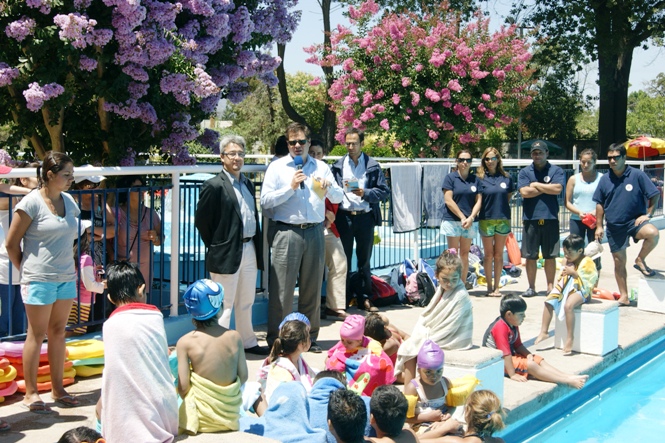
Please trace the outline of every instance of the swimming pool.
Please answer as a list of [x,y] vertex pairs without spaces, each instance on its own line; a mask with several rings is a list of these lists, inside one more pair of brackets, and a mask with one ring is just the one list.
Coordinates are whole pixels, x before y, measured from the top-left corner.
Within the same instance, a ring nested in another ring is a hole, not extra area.
[[647,349],[610,368],[592,379],[583,390],[574,393],[542,411],[535,417],[528,417],[520,423],[510,427],[503,436],[506,441],[515,442],[522,441],[544,443],[577,442],[593,443],[597,442],[662,441],[665,430],[665,382],[663,376],[665,372],[665,339],[661,338]]

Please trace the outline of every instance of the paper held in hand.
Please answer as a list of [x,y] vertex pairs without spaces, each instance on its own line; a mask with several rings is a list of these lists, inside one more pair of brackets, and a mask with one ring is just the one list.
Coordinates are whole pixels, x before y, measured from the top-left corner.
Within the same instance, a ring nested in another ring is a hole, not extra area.
[[318,177],[314,177],[312,180],[312,189],[315,194],[322,200],[324,199],[327,192],[327,189],[322,186],[322,179]]
[[359,187],[358,179],[354,178],[352,179],[345,179],[343,180],[344,190],[346,192],[351,192],[356,190],[360,188]]

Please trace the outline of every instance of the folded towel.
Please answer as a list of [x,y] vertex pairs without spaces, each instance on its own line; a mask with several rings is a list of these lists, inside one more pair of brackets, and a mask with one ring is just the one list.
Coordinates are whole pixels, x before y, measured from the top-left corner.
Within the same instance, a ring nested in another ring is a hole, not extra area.
[[423,173],[422,197],[425,214],[425,223],[427,227],[434,228],[438,228],[441,224],[445,206],[444,195],[442,191],[442,185],[445,178],[450,171],[450,164],[423,164]]
[[392,199],[391,207],[393,212],[393,232],[398,233],[413,231],[420,228],[421,216],[421,202],[422,194],[421,179],[422,169],[420,163],[410,163],[408,164],[397,164],[391,166],[391,177]]
[[179,431],[195,435],[200,432],[208,433],[221,431],[238,430],[238,424],[242,402],[240,378],[237,378],[235,382],[227,386],[220,386],[192,372],[190,378],[191,387],[179,409]]

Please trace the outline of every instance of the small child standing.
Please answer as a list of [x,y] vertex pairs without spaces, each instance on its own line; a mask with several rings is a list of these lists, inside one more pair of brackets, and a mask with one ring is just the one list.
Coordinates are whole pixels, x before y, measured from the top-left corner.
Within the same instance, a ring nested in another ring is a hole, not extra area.
[[396,375],[403,374],[404,385],[408,384],[416,375],[416,358],[425,340],[430,339],[439,345],[443,349],[469,349],[472,344],[473,323],[472,304],[462,278],[462,262],[455,249],[450,249],[443,252],[436,261],[436,275],[439,282],[439,287],[428,305],[421,314],[412,332],[411,337],[405,340],[399,348],[395,371]]
[[237,331],[227,329],[219,325],[217,320],[224,295],[223,287],[218,283],[204,278],[190,285],[183,296],[184,304],[191,315],[195,330],[186,334],[179,339],[176,346],[178,362],[178,391],[183,400],[179,410],[179,430],[191,434],[234,430],[239,430],[239,420],[242,403],[242,385],[247,381],[248,373],[242,339]]
[[598,280],[598,273],[594,261],[584,255],[584,239],[578,235],[572,234],[563,241],[564,255],[567,262],[563,267],[559,281],[545,300],[540,334],[535,341],[535,345],[549,337],[549,326],[555,313],[561,320],[565,319],[567,331],[567,337],[564,347],[564,355],[571,355],[574,339],[574,308],[590,300],[594,288]]
[[452,386],[450,380],[443,376],[444,358],[444,353],[436,343],[430,340],[426,340],[418,354],[417,359],[418,377],[411,380],[409,384],[404,387],[404,393],[408,400],[409,396],[418,398],[414,409],[407,417],[407,422],[412,423],[412,428],[417,431],[421,429],[420,425],[448,420],[451,415],[447,413],[446,398],[448,391]]
[[[74,241],[73,250],[74,258],[80,278],[78,288],[78,298],[75,298],[70,312],[67,326],[88,322],[91,308],[95,300],[95,294],[100,294],[104,292],[106,286],[105,283],[97,278],[95,266],[92,258],[89,254],[90,242],[89,237],[86,232],[82,232],[82,236]],[[67,332],[67,336],[80,335],[87,333],[87,326],[81,326]],[[79,255],[79,247],[80,249],[80,258]]]
[[155,306],[145,304],[145,280],[137,267],[125,261],[119,261],[108,266],[108,298],[116,307],[102,328],[105,350],[105,367],[102,378],[102,421],[104,437],[110,442],[172,442],[178,430],[178,415],[177,397],[169,364],[166,333],[162,314]]
[[365,319],[362,315],[350,315],[344,321],[340,329],[340,341],[328,351],[326,362],[326,369],[345,373],[350,389],[360,394],[370,396],[376,387],[383,385],[391,384],[395,381],[392,361],[385,353],[380,343],[364,335]]
[[285,321],[279,332],[279,336],[275,340],[269,358],[270,364],[262,367],[259,375],[260,381],[264,386],[264,394],[266,402],[271,406],[270,400],[275,389],[282,383],[293,381],[300,381],[308,394],[312,388],[313,380],[317,372],[308,365],[302,357],[303,353],[309,350],[310,344],[309,327],[305,322],[298,320]]
[[519,333],[519,327],[524,320],[527,306],[525,301],[519,295],[507,295],[502,298],[500,305],[500,315],[487,329],[483,338],[483,346],[501,350],[503,354],[505,375],[514,381],[526,382],[529,375],[541,381],[566,384],[574,388],[581,389],[588,379],[588,375],[578,375],[565,373],[548,364],[542,357],[530,353],[526,347],[522,344]]

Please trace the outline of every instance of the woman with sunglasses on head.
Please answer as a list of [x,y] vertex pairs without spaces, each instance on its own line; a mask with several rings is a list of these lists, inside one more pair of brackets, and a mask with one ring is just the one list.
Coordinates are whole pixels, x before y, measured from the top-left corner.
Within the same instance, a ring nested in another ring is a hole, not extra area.
[[[469,267],[468,258],[471,245],[477,233],[477,228],[474,222],[476,217],[480,211],[481,203],[481,197],[478,178],[470,172],[472,156],[469,150],[463,149],[458,152],[456,157],[457,169],[446,176],[443,183],[443,189],[445,203],[441,234],[446,236],[448,248],[453,248],[459,251],[459,255],[462,262],[462,280],[466,282]],[[468,290],[471,287],[465,283]]]
[[497,149],[493,147],[488,147],[481,156],[481,166],[477,172],[480,182],[480,191],[482,195],[482,203],[480,213],[479,229],[482,238],[484,254],[483,265],[487,283],[487,295],[493,297],[502,297],[499,291],[500,283],[500,278],[503,268],[503,253],[507,236],[511,230],[511,216],[509,203],[515,190],[513,181],[509,174],[504,171],[501,157]]

